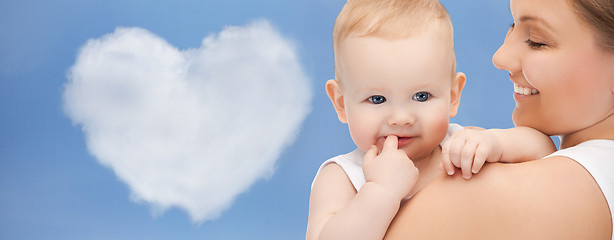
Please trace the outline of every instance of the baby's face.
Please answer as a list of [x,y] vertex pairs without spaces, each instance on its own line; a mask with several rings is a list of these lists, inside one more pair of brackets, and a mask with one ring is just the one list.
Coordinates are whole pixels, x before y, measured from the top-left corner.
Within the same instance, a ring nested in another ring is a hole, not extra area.
[[447,131],[449,118],[453,114],[450,105],[450,97],[453,74],[452,69],[453,59],[450,46],[433,34],[424,33],[419,36],[396,40],[373,37],[350,37],[344,40],[340,53],[339,73],[347,123],[353,140],[360,149],[368,150],[371,145],[376,145],[381,149],[383,141],[387,135],[396,135],[399,139],[399,148],[405,151],[412,160],[428,156],[442,141]]

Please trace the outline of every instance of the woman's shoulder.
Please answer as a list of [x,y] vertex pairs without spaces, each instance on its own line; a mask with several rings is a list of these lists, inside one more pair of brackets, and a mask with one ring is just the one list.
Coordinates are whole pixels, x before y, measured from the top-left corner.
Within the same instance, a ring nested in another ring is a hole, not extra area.
[[540,160],[516,164],[489,164],[470,180],[464,180],[460,175],[450,176],[442,175],[403,205],[389,229],[387,239],[427,238],[446,239],[610,239],[612,231],[611,217],[607,203],[599,187],[590,174],[581,165],[566,157],[556,156]]

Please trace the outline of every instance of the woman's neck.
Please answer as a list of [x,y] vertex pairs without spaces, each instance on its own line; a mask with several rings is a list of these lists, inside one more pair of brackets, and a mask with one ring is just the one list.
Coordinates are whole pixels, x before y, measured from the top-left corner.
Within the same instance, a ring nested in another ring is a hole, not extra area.
[[587,128],[568,134],[561,136],[561,149],[572,147],[583,142],[596,139],[601,139],[614,140],[614,113],[612,113],[604,119],[597,123]]

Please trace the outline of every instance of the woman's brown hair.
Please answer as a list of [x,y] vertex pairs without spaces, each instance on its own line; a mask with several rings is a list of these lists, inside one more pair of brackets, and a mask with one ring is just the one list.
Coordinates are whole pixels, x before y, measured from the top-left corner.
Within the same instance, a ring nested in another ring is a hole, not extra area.
[[614,52],[614,0],[568,0],[569,3],[579,17],[588,24],[595,30],[598,43],[607,51]]

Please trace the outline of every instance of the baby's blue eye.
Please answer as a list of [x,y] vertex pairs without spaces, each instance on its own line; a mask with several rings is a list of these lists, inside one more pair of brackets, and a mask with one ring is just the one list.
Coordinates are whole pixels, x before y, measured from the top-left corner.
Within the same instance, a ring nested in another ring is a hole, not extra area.
[[380,104],[386,102],[386,98],[383,96],[379,95],[375,95],[368,98],[368,99],[371,103],[376,104]]
[[428,100],[430,97],[431,96],[430,93],[426,92],[417,92],[412,98],[412,99],[420,102],[424,102]]

